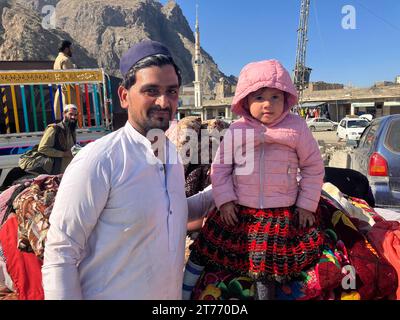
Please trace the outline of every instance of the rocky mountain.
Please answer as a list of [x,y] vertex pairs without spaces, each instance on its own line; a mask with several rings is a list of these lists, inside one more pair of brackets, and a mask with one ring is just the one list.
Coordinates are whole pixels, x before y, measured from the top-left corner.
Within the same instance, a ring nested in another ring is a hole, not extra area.
[[[0,5],[1,20],[0,27],[0,60],[25,59],[33,60],[54,58],[57,52],[57,45],[60,39],[64,38],[71,39],[75,46],[73,59],[79,67],[91,67],[94,63],[103,68],[110,74],[116,76],[121,76],[119,70],[119,61],[122,54],[132,45],[144,39],[150,39],[162,42],[168,46],[182,72],[184,84],[190,84],[194,79],[193,63],[195,46],[193,33],[177,2],[171,0],[164,5],[155,0],[4,0],[0,0],[5,6]],[[233,80],[224,75],[208,53],[202,50],[202,57],[204,62],[201,75],[206,92],[210,92],[221,77],[225,77],[229,83]],[[55,28],[46,30],[42,26],[43,16],[42,9],[45,4],[55,5]]]
[[58,0],[16,0],[21,4],[26,6],[26,7],[34,9],[36,11],[41,12],[43,7],[47,5],[57,6],[55,5],[60,1]]
[[[12,61],[13,60],[54,60],[58,52],[58,45],[64,39],[72,40],[70,36],[65,32],[57,29],[53,30],[48,30],[42,27],[42,17],[38,14],[25,6],[18,1],[8,0],[0,0],[0,60]],[[77,45],[74,52],[75,59],[80,61],[89,67],[96,67],[97,63],[95,59],[91,58],[83,47]]]

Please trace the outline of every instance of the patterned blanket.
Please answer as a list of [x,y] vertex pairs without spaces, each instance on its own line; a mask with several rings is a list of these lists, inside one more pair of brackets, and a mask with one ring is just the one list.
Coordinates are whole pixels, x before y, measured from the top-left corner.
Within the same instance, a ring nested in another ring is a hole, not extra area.
[[41,179],[36,179],[15,198],[13,205],[18,221],[18,248],[23,251],[28,252],[34,252],[41,260],[43,257],[46,235],[49,227],[49,219],[53,206],[58,187],[61,180],[61,175],[58,176],[46,176]]

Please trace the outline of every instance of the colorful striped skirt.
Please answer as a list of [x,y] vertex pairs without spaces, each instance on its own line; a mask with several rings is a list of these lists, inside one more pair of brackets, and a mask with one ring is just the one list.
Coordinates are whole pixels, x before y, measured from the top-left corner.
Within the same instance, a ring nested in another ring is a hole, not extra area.
[[255,280],[277,280],[282,281],[299,275],[301,271],[317,263],[322,253],[324,240],[323,234],[318,227],[318,221],[319,209],[316,214],[316,222],[312,227],[298,228],[297,224],[298,218],[293,207],[266,209],[256,209],[239,206],[238,223],[233,226],[228,225],[222,221],[218,211],[213,211],[209,216],[198,237],[191,246],[191,259],[214,270],[226,270],[242,276],[247,276]]

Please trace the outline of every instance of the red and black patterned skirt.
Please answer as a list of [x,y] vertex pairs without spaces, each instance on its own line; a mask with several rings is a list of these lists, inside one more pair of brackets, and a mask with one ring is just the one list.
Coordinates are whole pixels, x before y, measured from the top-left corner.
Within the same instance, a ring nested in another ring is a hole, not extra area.
[[319,209],[316,214],[316,222],[312,227],[298,228],[297,224],[298,218],[293,207],[266,209],[256,209],[239,206],[238,223],[233,226],[228,225],[222,221],[218,211],[213,211],[209,216],[198,237],[191,246],[191,258],[200,264],[216,270],[227,270],[241,275],[248,276],[255,280],[271,279],[283,280],[298,276],[300,272],[318,262],[323,248],[323,234],[318,227]]

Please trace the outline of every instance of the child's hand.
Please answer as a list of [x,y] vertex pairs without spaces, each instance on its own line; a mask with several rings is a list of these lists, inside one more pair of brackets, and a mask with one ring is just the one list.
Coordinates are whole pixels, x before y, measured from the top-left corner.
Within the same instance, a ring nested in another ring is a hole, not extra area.
[[296,207],[298,208],[295,209],[299,216],[299,226],[300,228],[304,228],[308,225],[310,228],[315,222],[315,218],[314,213],[305,209]]
[[234,226],[238,221],[237,215],[238,210],[234,202],[228,202],[224,204],[220,207],[221,220],[222,219],[226,224]]

